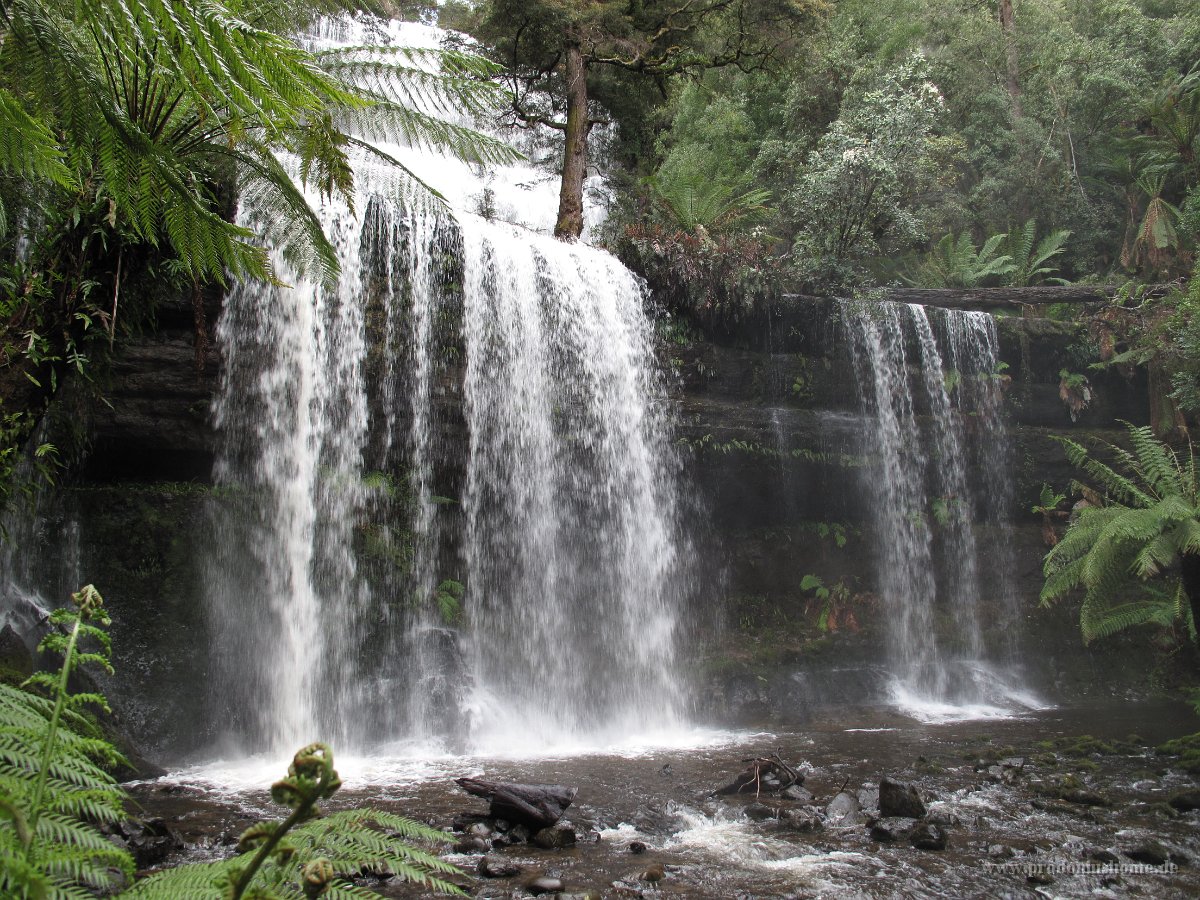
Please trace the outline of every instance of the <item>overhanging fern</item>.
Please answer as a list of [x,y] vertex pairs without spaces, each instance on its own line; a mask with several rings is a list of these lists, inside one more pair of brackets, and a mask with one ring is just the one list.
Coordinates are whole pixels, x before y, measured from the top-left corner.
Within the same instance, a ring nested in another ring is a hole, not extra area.
[[1108,446],[1113,466],[1094,458],[1080,443],[1060,438],[1070,461],[1089,475],[1093,483],[1082,490],[1090,504],[1078,513],[1062,540],[1045,556],[1041,602],[1046,606],[1080,587],[1085,590],[1080,619],[1083,638],[1089,642],[1144,623],[1168,627],[1181,622],[1194,639],[1195,633],[1194,597],[1189,597],[1183,569],[1200,564],[1200,509],[1195,460],[1190,446],[1185,459],[1155,437],[1150,428],[1126,423],[1131,450]]

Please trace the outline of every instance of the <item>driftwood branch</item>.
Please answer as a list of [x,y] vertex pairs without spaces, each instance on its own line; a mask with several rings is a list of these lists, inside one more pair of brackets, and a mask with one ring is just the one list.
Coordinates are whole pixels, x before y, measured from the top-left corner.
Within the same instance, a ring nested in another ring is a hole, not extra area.
[[797,784],[802,784],[804,779],[802,775],[782,760],[777,752],[765,757],[746,758],[741,761],[749,764],[748,768],[743,772],[730,784],[713,792],[717,795],[726,795],[746,793],[752,788],[757,799],[764,787],[763,776],[772,775],[775,781],[769,787],[769,792],[779,792]]

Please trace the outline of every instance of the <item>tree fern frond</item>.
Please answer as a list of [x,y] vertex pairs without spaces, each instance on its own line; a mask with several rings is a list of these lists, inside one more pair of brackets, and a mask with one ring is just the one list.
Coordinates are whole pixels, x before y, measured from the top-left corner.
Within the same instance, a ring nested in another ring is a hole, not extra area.
[[334,122],[344,129],[366,140],[397,143],[402,145],[443,152],[468,162],[484,165],[509,164],[523,159],[522,154],[504,142],[473,130],[379,96],[371,96],[371,105],[364,108],[344,108],[334,111]]
[[1074,441],[1063,438],[1054,438],[1063,446],[1072,465],[1082,469],[1098,484],[1103,492],[1119,502],[1140,506],[1150,506],[1154,501],[1154,497],[1140,487],[1130,478],[1122,475],[1107,465],[1093,457],[1086,448]]

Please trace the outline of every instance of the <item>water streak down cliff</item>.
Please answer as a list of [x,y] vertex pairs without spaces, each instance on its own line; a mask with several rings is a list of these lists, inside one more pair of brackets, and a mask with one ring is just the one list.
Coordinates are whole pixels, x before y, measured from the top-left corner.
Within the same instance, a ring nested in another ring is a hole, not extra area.
[[[842,321],[854,363],[863,409],[874,418],[874,428],[867,428],[866,449],[879,464],[869,467],[865,492],[875,512],[877,577],[887,623],[893,699],[921,715],[953,715],[960,711],[982,713],[1031,700],[1019,690],[1012,640],[1018,622],[1008,562],[1008,541],[991,529],[991,569],[981,571],[977,530],[1000,522],[1011,501],[1011,466],[1001,409],[1004,374],[999,368],[995,324],[988,313],[927,309],[917,305],[884,302],[865,308],[850,302],[842,305]],[[991,641],[986,640],[980,600],[986,581],[990,595],[1000,597]]]

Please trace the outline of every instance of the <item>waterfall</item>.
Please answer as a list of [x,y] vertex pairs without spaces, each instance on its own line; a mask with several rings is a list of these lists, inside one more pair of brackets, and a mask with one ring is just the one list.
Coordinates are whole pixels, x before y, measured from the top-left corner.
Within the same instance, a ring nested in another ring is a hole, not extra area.
[[[1011,665],[1017,611],[1010,578],[1008,543],[997,527],[1012,500],[1008,442],[1003,424],[995,326],[989,314],[884,302],[867,309],[843,303],[842,322],[849,339],[862,407],[873,420],[867,426],[866,450],[878,464],[867,469],[865,488],[876,532],[878,578],[895,700],[905,707],[936,714],[957,706],[983,708],[1017,697],[1019,679],[1001,670]],[[984,554],[979,542],[982,527],[996,547]]]
[[608,253],[474,215],[469,169],[409,150],[389,148],[456,202],[456,209],[394,197],[381,173],[363,164],[355,207],[311,197],[338,252],[343,273],[334,285],[307,280],[276,255],[281,285],[242,285],[229,294],[217,333],[225,364],[214,415],[220,439],[206,578],[214,637],[213,691],[230,714],[219,726],[247,749],[285,749],[319,737],[353,749],[410,743],[470,751],[605,742],[679,725],[687,702],[676,664],[680,611],[688,593],[688,548],[680,527],[677,461],[669,439],[665,386],[656,367],[642,286]]

